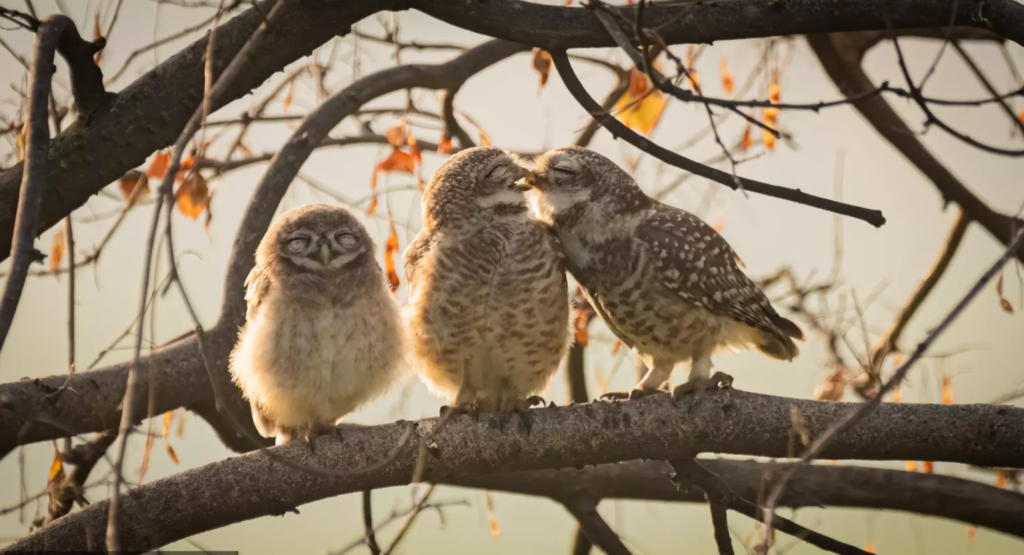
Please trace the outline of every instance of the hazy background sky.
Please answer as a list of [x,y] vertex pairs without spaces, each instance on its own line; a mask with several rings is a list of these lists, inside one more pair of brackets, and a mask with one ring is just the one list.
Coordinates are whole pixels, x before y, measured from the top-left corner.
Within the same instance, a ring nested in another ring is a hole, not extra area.
[[[843,201],[883,210],[888,222],[881,230],[848,218],[841,222],[841,287],[829,297],[833,309],[854,291],[861,303],[875,299],[864,311],[873,343],[932,264],[955,215],[928,181],[874,132],[850,106],[821,112],[782,112],[779,124],[794,140],[739,167],[742,175],[832,198],[838,160],[842,156]],[[831,213],[757,195],[746,197],[704,180],[691,178],[666,200],[677,206],[697,210],[709,189],[718,189],[704,218],[724,225],[722,233],[743,258],[749,274],[758,278],[787,265],[802,279],[827,276],[835,261],[835,223]],[[1001,311],[994,287],[985,290],[933,349],[956,356],[926,360],[912,371],[902,397],[908,402],[939,402],[939,376],[952,375],[956,403],[983,403],[1024,386],[1024,320],[1020,315],[1020,275],[1008,266],[1004,288],[1018,315]],[[527,54],[519,54],[470,78],[457,97],[455,106],[478,122],[497,146],[530,152],[568,144],[588,120],[554,73],[541,90]],[[494,494],[500,540],[492,538],[482,491],[441,487],[434,500],[466,500],[470,506],[445,509],[443,527],[435,513],[423,514],[400,550],[404,553],[567,553],[572,539],[574,523],[561,506],[542,498]],[[77,298],[77,359],[82,369],[127,327],[136,313],[145,231],[152,211],[149,205],[132,211],[95,266],[79,271]],[[879,553],[1020,553],[1024,542],[982,528],[969,544],[966,524],[898,513],[829,508],[800,510],[797,518],[803,524],[858,546],[874,543]],[[205,326],[214,324],[219,310],[226,259],[249,195],[267,166],[261,163],[214,180],[211,229],[175,214],[175,229],[182,276]],[[357,494],[300,506],[301,515],[261,518],[194,537],[204,548],[252,553],[324,553],[346,545],[363,534]],[[50,277],[30,278],[0,362],[0,382],[64,373],[67,356],[67,280]],[[600,512],[636,553],[715,553],[708,512],[703,505],[604,501]],[[983,200],[1004,213],[1016,213],[1024,202],[1021,160],[987,154],[964,145],[935,129],[923,138],[928,147]],[[718,356],[715,367],[734,376],[738,389],[807,399],[827,373],[822,345],[813,339],[802,346],[803,355],[790,365],[752,353]],[[1003,249],[981,228],[972,226],[946,275],[903,335],[909,349],[937,323]],[[210,13],[140,0],[127,0],[104,53],[102,69],[111,76],[134,49],[207,18]],[[375,161],[387,156],[388,147],[321,148],[301,171],[349,200],[366,197]],[[835,99],[839,94],[802,38],[777,43],[776,60],[792,59],[782,74],[782,100],[794,102]],[[185,413],[184,436],[170,438],[181,464],[172,463],[158,439],[145,482],[231,456],[201,419]],[[414,377],[346,420],[368,425],[435,415],[441,403]],[[588,386],[593,397],[607,377],[610,390],[626,390],[636,382],[632,354],[611,355],[613,338],[600,322],[593,324],[588,355]],[[0,461],[0,509],[19,501],[19,456],[28,495],[44,489],[53,449],[48,444],[34,444]],[[724,56],[739,86],[757,62],[766,41],[721,42],[704,50],[696,65],[707,94],[722,95],[718,64]],[[973,137],[1021,148],[1003,112],[991,107],[941,110],[946,121]],[[100,196],[73,214],[79,258],[93,252],[120,208],[120,202]],[[403,251],[421,224],[414,178],[397,174],[380,178],[383,187],[405,189],[388,195]],[[987,96],[957,56],[949,50],[928,85],[931,96],[962,99]],[[477,44],[486,38],[454,28],[415,11],[398,14],[402,39]],[[671,102],[653,137],[670,149],[706,126],[704,107]],[[6,125],[19,108],[24,71],[8,52],[0,52],[0,115]],[[174,291],[158,302],[154,344],[169,340],[192,327]],[[979,44],[966,47],[1002,91],[1016,88],[997,45]],[[114,92],[201,35],[194,34],[138,57],[113,88]],[[903,84],[890,43],[871,50],[865,64],[875,82]],[[246,143],[256,153],[276,151],[296,124],[255,124]],[[338,55],[326,81],[335,92],[353,80],[353,38],[337,39]],[[902,41],[915,78],[922,76],[939,47],[938,41]],[[649,191],[657,190],[680,173],[643,157],[635,177]],[[359,74],[393,65],[390,47],[359,41]],[[412,486],[375,493],[375,516],[379,520],[410,503]],[[606,70],[577,61],[575,67],[594,98],[602,98],[614,83]],[[84,36],[91,36],[96,9],[107,15],[113,1],[68,2]],[[639,153],[601,131],[590,146],[624,165],[636,159]],[[26,533],[36,507],[30,504],[22,521],[17,510],[0,518],[0,538],[7,542]],[[280,209],[330,200],[296,180]],[[0,36],[24,57],[31,56],[32,35],[4,24]],[[308,80],[296,87],[290,115],[316,107],[316,93]],[[273,85],[266,85],[210,118],[236,116],[264,98]],[[360,215],[382,248],[387,232],[384,197],[377,218]],[[925,119],[909,102],[888,98],[914,129]],[[936,472],[991,481],[991,474],[974,473],[959,465],[938,463]],[[710,138],[683,153],[701,161],[720,152]],[[568,398],[561,371],[543,396],[561,404]],[[406,50],[402,62],[447,60],[453,52],[423,53]],[[440,111],[438,94],[421,90],[413,93],[419,108]],[[136,436],[126,468],[133,480],[141,458],[143,440]],[[780,533],[778,545],[794,554],[818,552]],[[418,138],[436,143],[441,132],[439,123],[413,130]],[[730,524],[741,539],[753,529],[750,519],[734,514]],[[733,117],[721,127],[728,143],[738,139],[743,125]],[[385,15],[358,23],[357,28],[380,36]],[[404,92],[372,102],[373,107],[403,107]],[[59,61],[57,96],[68,95],[66,67]],[[424,154],[425,177],[444,160],[440,155]],[[334,131],[333,137],[359,131],[351,118]],[[596,49],[586,54],[624,62],[622,54]],[[0,138],[0,157],[13,150],[13,134]],[[127,359],[130,351],[119,348],[100,365]],[[1021,47],[1007,46],[1017,67],[1024,67]],[[55,229],[41,236],[37,247],[48,252]],[[849,341],[861,351],[865,342],[854,325]],[[54,2],[36,1],[40,14],[56,12]],[[21,1],[0,0],[0,6],[23,9]],[[282,95],[267,114],[283,114]],[[753,91],[765,98],[766,83],[762,78]],[[394,122],[382,118],[375,131],[381,133]],[[107,495],[103,487],[90,491],[91,500]],[[380,535],[386,545],[397,526]],[[316,54],[326,61],[330,44]],[[672,384],[686,378],[681,367]],[[192,549],[183,541],[170,547]]]

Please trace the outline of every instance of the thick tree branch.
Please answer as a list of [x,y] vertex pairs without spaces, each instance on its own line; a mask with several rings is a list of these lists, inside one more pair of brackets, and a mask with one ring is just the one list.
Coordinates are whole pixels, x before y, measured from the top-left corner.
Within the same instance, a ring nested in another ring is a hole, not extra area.
[[634,132],[601,108],[585,89],[574,72],[565,52],[552,52],[554,64],[567,88],[585,110],[611,132],[613,136],[623,139],[639,149],[669,164],[734,189],[741,187],[745,190],[801,204],[860,219],[877,227],[884,225],[885,219],[880,211],[868,209],[808,194],[796,189],[791,189],[735,176],[729,173],[707,166],[664,148]]
[[573,515],[578,522],[580,529],[593,544],[609,555],[631,555],[631,552],[627,549],[618,536],[608,525],[597,511],[597,500],[588,496],[577,496],[562,501],[563,506]]
[[[436,431],[437,418],[416,422],[417,437],[432,436],[425,477],[428,482],[483,474],[598,464],[644,458],[670,460],[702,452],[734,453],[773,457],[785,456],[788,451],[791,409],[799,410],[812,437],[818,435],[857,405],[789,399],[729,390],[686,399],[677,408],[666,393],[627,403],[603,403],[534,410],[534,426],[528,436],[520,425],[500,431],[497,415],[483,415],[479,422],[469,417],[456,417]],[[204,531],[264,515],[280,514],[302,503],[351,492],[410,483],[417,454],[408,452],[374,472],[349,474],[329,480],[283,466],[259,451],[189,470],[139,488],[122,500],[121,535],[124,550],[147,550]],[[921,459],[1012,467],[1024,460],[1024,409],[983,405],[882,404],[854,429],[838,436],[819,455],[831,459],[894,460]],[[343,438],[318,437],[315,452],[300,443],[270,449],[298,463],[334,471],[352,471],[389,458],[408,427],[404,421],[380,426],[346,430]],[[40,549],[43,545],[60,545],[67,549],[83,549],[107,523],[105,501],[62,519],[7,548],[12,551]],[[156,539],[151,541],[139,516],[140,511],[163,515]]]

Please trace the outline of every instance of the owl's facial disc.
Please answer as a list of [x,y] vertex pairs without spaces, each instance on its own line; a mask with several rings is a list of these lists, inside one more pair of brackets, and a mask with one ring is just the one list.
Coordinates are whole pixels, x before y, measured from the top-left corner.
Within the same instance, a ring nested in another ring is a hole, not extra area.
[[359,256],[366,248],[356,232],[347,228],[343,228],[336,231],[322,234],[304,230],[294,232],[282,238],[280,245],[281,255],[298,266],[306,269],[318,271],[341,268]]
[[525,207],[527,202],[524,192],[530,188],[524,182],[530,172],[518,164],[510,156],[500,156],[485,168],[477,188],[477,204],[483,208],[489,208],[499,206],[518,206]]
[[580,203],[590,201],[591,191],[587,184],[583,166],[569,153],[556,151],[548,155],[541,157],[533,174],[533,186],[539,194],[540,199],[547,205],[548,209],[556,214],[569,209]]

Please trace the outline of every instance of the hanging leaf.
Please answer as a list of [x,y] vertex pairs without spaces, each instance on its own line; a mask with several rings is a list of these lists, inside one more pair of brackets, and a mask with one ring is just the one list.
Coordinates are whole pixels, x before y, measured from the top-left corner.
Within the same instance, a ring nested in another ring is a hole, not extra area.
[[637,99],[643,97],[649,88],[649,85],[647,77],[635,67],[631,69],[630,78],[630,83],[628,93],[632,98]]
[[398,148],[406,145],[408,138],[408,130],[406,125],[403,121],[389,128],[385,133],[388,143],[393,147]]
[[872,554],[876,553],[874,543],[872,542],[868,542],[865,547],[864,550],[865,551]]
[[490,491],[486,491],[486,502],[489,520],[489,526],[494,540],[499,540],[501,534],[498,525],[494,506],[493,493]]
[[367,216],[373,216],[376,212],[378,205],[378,199],[375,193],[367,208],[366,212]]
[[145,174],[147,178],[162,178],[168,167],[170,156],[167,151],[160,151],[155,154],[148,167]]
[[924,461],[923,464],[923,472],[927,474],[931,474],[934,473],[934,462],[930,461]]
[[[767,130],[762,128],[762,141],[766,148],[774,151],[776,143],[776,139],[774,135]],[[763,121],[764,125],[775,130],[777,124],[775,118],[769,115],[769,110],[773,110],[775,109],[764,109],[764,116]]]
[[892,391],[892,403],[901,403],[901,396],[902,386],[897,385]]
[[621,340],[616,339],[614,343],[613,344],[611,352],[613,356],[617,355],[623,344]]
[[396,270],[395,263],[395,256],[399,249],[399,238],[389,212],[389,235],[385,244],[385,269],[389,287],[392,293],[397,293],[400,283],[399,277]]
[[477,129],[479,134],[480,146],[483,147],[489,147],[493,145],[490,139],[483,129],[478,126]]
[[587,310],[580,309],[576,309],[574,313],[574,339],[577,344],[586,347],[589,341],[588,328],[588,314]]
[[418,143],[414,137],[411,134],[408,139],[407,143],[409,147],[409,153],[413,158],[415,162],[418,167],[422,165],[422,152],[418,146]]
[[535,47],[532,52],[531,59],[531,67],[539,74],[539,86],[544,87],[548,80],[553,61],[551,55],[545,50]]
[[845,369],[840,368],[828,376],[816,389],[814,396],[814,400],[825,401],[841,401],[845,393],[848,382]]
[[746,152],[753,146],[752,131],[752,124],[748,121],[745,126],[743,132],[741,139],[740,148],[741,152]]
[[727,60],[723,57],[720,61],[720,72],[722,81],[722,85],[724,92],[731,95],[734,92],[735,86],[734,80],[728,68]]
[[1013,308],[1009,301],[1004,297],[1004,274],[1001,273],[996,285],[996,291],[999,298],[1002,309],[1009,314],[1013,314],[1014,312]]
[[917,472],[917,466],[916,461],[906,461],[905,464],[905,470],[909,472]]
[[720,218],[720,219],[716,221],[714,225],[712,226],[714,230],[720,234],[724,231],[725,225],[725,220],[724,218]]
[[186,180],[186,179],[192,172],[190,171],[194,163],[195,159],[193,156],[190,156],[181,162],[180,167],[175,177],[175,180],[180,183]]
[[[136,170],[131,170],[119,179],[118,185],[123,200],[125,201],[129,208],[133,206],[150,192],[147,175]],[[136,187],[142,188],[133,196]]]
[[688,78],[686,82],[688,84],[698,93],[701,91],[701,85],[697,70],[693,69],[688,69]]
[[181,416],[178,420],[178,424],[175,433],[176,437],[182,438],[185,432],[185,425],[187,413],[183,412]]
[[62,225],[54,235],[52,240],[49,258],[49,267],[51,271],[55,271],[59,269],[62,258],[65,251],[65,242],[66,244],[64,227]]
[[967,528],[966,537],[968,544],[972,543],[975,541],[977,533],[977,527],[974,525],[969,525]]
[[660,120],[667,102],[659,90],[654,90],[644,96],[635,96],[629,91],[620,98],[615,107],[618,118],[623,124],[641,134],[649,136]]
[[55,441],[53,442],[54,454],[53,461],[52,461],[48,476],[48,483],[57,482],[64,480],[63,461],[63,457]]
[[164,413],[163,418],[163,432],[162,434],[166,450],[170,458],[176,465],[180,463],[175,451],[169,441],[171,423],[172,423],[175,411],[171,410]]
[[177,192],[177,205],[180,212],[189,218],[195,220],[208,208],[210,201],[209,190],[205,179],[197,172],[189,175],[180,185]]
[[995,482],[993,484],[995,488],[1003,489],[1007,486],[1010,475],[1010,471],[1001,469],[997,471]]
[[438,144],[437,151],[440,154],[450,154],[452,150],[452,138],[446,129],[443,134],[441,139]]
[[952,376],[943,375],[941,380],[942,404],[949,405],[954,403],[953,398]]
[[292,104],[294,95],[295,83],[295,79],[292,79],[290,82],[288,91],[284,99],[282,111],[287,114]]
[[371,215],[375,214],[378,203],[376,192],[379,173],[402,172],[408,173],[414,175],[416,170],[416,159],[410,154],[395,148],[389,157],[377,164],[371,179],[371,190],[374,194],[367,209],[367,215]]

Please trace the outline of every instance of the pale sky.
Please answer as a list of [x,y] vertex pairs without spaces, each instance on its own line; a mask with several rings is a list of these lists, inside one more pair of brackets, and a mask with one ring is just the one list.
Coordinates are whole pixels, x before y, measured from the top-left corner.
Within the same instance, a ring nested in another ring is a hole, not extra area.
[[[882,210],[888,221],[880,230],[850,218],[842,221],[841,288],[829,297],[833,309],[854,292],[861,303],[877,297],[864,311],[872,341],[891,324],[894,314],[934,262],[956,211],[943,208],[938,192],[849,106],[821,112],[782,112],[779,125],[795,140],[740,166],[741,175],[833,198],[837,159],[843,155],[843,201]],[[952,375],[956,403],[982,403],[1024,386],[1020,274],[1007,267],[1004,290],[1018,314],[1003,313],[993,286],[985,290],[933,349],[956,356],[927,360],[912,371],[903,396],[905,402],[939,402],[939,376]],[[834,215],[799,205],[754,195],[748,198],[705,180],[690,179],[667,202],[696,211],[709,187],[718,189],[705,220],[724,223],[723,233],[756,278],[788,265],[802,278],[827,276],[834,263]],[[472,77],[458,94],[455,106],[478,122],[497,146],[530,152],[568,144],[588,119],[554,74],[542,90],[526,53],[515,56]],[[564,509],[547,499],[495,494],[495,509],[502,537],[492,540],[482,491],[440,487],[436,500],[466,500],[472,506],[446,508],[443,528],[435,514],[422,515],[400,553],[567,553],[574,524]],[[151,211],[148,205],[131,212],[95,268],[79,270],[77,358],[82,369],[129,325],[136,312],[144,238]],[[966,524],[898,513],[829,508],[800,510],[798,522],[857,546],[873,543],[879,553],[1019,553],[1024,542],[982,528],[969,546]],[[176,245],[181,252],[182,276],[205,325],[213,325],[219,309],[226,259],[248,197],[267,166],[260,163],[212,182],[214,219],[208,234],[201,223],[175,215]],[[193,539],[207,549],[262,553],[325,553],[348,544],[363,533],[357,494],[300,506],[301,514],[262,518],[199,535]],[[67,280],[31,277],[0,360],[0,382],[64,373],[66,362]],[[638,555],[668,552],[714,553],[708,508],[700,505],[605,501],[600,512]],[[933,128],[922,138],[931,151],[988,204],[1006,213],[1016,213],[1024,203],[1021,160],[982,153]],[[719,355],[715,367],[734,376],[738,389],[807,399],[826,374],[824,346],[812,339],[793,364],[769,360],[757,353]],[[911,349],[947,312],[1003,249],[982,228],[972,226],[946,275],[904,333],[904,346]],[[103,71],[112,76],[132,50],[206,18],[206,12],[164,6],[156,19],[157,2],[127,1],[103,57]],[[387,155],[387,147],[322,148],[301,171],[350,200],[367,196],[374,163]],[[838,93],[802,38],[776,44],[776,59],[793,58],[782,75],[782,101],[811,102],[838,98]],[[201,419],[187,414],[184,437],[171,439],[181,464],[172,463],[158,440],[145,481],[232,456]],[[347,417],[348,422],[374,424],[436,415],[441,400],[412,378],[385,397]],[[765,41],[721,42],[703,51],[696,65],[707,94],[722,95],[718,62],[724,57],[739,85],[757,61]],[[947,122],[973,137],[1021,148],[1004,114],[992,106],[940,110]],[[95,197],[74,215],[79,257],[91,253],[111,224],[120,204],[108,198]],[[966,100],[987,95],[951,49],[928,84],[929,95]],[[419,198],[413,177],[397,174],[381,178],[383,186],[398,190],[387,197],[395,218],[412,229],[399,229],[402,251],[419,227]],[[670,149],[704,128],[707,122],[703,107],[672,102],[652,138]],[[477,44],[486,39],[414,12],[399,13],[402,39]],[[608,376],[616,364],[610,332],[595,322],[588,351],[588,384],[592,397],[599,393],[597,376]],[[17,108],[23,70],[7,52],[0,52],[0,118],[11,119]],[[192,327],[174,291],[158,303],[155,343],[165,342]],[[24,447],[24,479],[29,495],[44,489],[53,449],[47,443]],[[966,47],[1001,91],[1016,88],[997,45],[981,44]],[[865,64],[874,81],[903,85],[891,44],[883,43],[869,53]],[[255,125],[247,145],[256,153],[278,150],[295,123]],[[19,455],[0,460],[0,509],[18,503]],[[338,57],[326,83],[335,92],[352,81],[353,39],[338,39]],[[648,191],[655,191],[680,173],[643,157],[635,176]],[[938,50],[939,42],[902,41],[914,76],[920,78]],[[393,64],[390,48],[361,41],[359,60],[362,75]],[[638,151],[600,131],[591,147],[625,165],[637,159]],[[413,487],[380,491],[374,496],[377,520],[409,503]],[[594,98],[602,98],[613,84],[608,71],[577,62],[576,69]],[[16,511],[0,517],[0,537],[5,543],[26,533],[36,506],[29,505],[24,523]],[[114,2],[68,3],[85,36],[91,35],[94,10]],[[296,180],[281,209],[328,200]],[[31,54],[32,35],[3,26],[0,36],[24,57]],[[303,113],[317,105],[316,93],[306,84],[297,87],[289,114]],[[220,111],[212,120],[237,115],[265,96],[272,83]],[[153,53],[140,56],[112,89],[116,92],[154,65]],[[634,383],[632,355],[626,357],[607,387],[624,391]],[[920,130],[924,117],[910,102],[888,97],[913,128]],[[682,153],[701,161],[720,152],[710,138]],[[357,209],[383,250],[387,220],[365,216]],[[402,62],[448,60],[453,52],[423,53],[407,50]],[[991,480],[957,465],[938,463],[937,473]],[[565,403],[564,375],[559,372],[544,397]],[[422,109],[440,110],[437,94],[418,90],[413,96]],[[161,61],[201,35],[195,34],[156,50]],[[751,520],[733,513],[730,525],[742,539],[752,530]],[[732,117],[721,127],[728,143],[739,137],[742,125]],[[372,102],[372,107],[403,107],[404,92]],[[437,142],[441,126],[414,129],[417,138]],[[780,534],[780,547],[796,543],[790,554],[819,552]],[[143,447],[137,442],[125,467],[134,477]],[[1013,44],[1006,46],[1017,68],[1024,68],[1024,51]],[[623,55],[604,48],[587,54],[626,63]],[[382,35],[379,21],[371,17],[356,28]],[[424,156],[425,176],[444,160],[440,155]],[[849,342],[862,352],[864,340],[855,324]],[[128,350],[115,350],[100,366],[128,358]],[[358,130],[350,119],[333,132],[334,137]],[[37,1],[41,15],[57,10],[53,1]],[[38,248],[48,252],[54,229],[39,239]],[[12,136],[0,138],[0,157],[10,152]],[[59,61],[58,83],[68,84],[66,68]],[[0,6],[22,9],[22,1],[0,0]],[[394,121],[382,119],[375,129],[381,133]],[[283,114],[280,98],[267,114]],[[677,369],[673,385],[684,379],[686,368]],[[89,498],[102,499],[106,488],[96,488]],[[57,95],[64,99],[68,89],[57,84]],[[396,526],[379,536],[387,543]],[[764,80],[753,89],[764,98]],[[183,541],[168,548],[193,549]],[[316,54],[326,60],[330,44]]]

